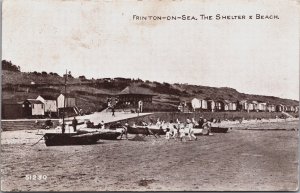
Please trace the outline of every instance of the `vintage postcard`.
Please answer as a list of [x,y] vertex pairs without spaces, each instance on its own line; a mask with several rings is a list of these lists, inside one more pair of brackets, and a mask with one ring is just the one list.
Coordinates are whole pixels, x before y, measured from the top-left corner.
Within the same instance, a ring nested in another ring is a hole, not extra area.
[[1,159],[1,192],[62,191],[297,191],[299,184],[299,146],[299,16],[300,0],[214,0],[210,1],[204,0],[3,0],[2,5]]

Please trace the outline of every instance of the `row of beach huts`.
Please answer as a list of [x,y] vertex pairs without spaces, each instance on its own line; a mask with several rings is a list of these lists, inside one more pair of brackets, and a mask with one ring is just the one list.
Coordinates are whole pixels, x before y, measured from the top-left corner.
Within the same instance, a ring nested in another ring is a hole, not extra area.
[[[214,100],[208,99],[210,100],[204,99],[203,99],[196,98],[192,99],[190,104],[193,111],[213,111],[211,112],[220,111],[244,111],[249,112],[253,111],[260,112],[295,112],[295,113],[299,112],[299,106],[288,105],[280,104],[273,104],[266,102],[260,101],[256,101],[244,100],[240,101],[220,100]],[[180,103],[179,108],[181,110],[183,110],[185,105]]]
[[70,115],[75,115],[80,113],[80,111],[76,105],[76,99],[74,96],[70,95],[59,94],[58,96],[40,95],[33,99],[27,99],[19,101],[7,99],[2,99],[2,119],[11,119],[32,118],[55,117],[59,117],[64,112]]

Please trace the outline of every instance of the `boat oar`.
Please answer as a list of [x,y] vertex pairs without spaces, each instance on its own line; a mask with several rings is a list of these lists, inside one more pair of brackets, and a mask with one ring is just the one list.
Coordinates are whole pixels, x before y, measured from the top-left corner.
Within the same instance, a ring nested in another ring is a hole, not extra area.
[[39,141],[41,141],[44,137],[44,136],[38,140],[35,144],[31,145],[32,146],[33,146],[39,143]]

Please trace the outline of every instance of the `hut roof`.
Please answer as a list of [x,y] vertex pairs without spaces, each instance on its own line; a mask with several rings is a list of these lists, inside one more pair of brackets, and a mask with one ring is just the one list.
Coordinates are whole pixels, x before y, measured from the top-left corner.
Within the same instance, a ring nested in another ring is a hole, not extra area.
[[59,94],[56,98],[60,96],[61,95],[66,96],[66,98],[76,98],[74,94],[68,93],[63,93]]
[[43,102],[39,100],[33,99],[28,99],[24,101],[27,101],[32,104],[43,104]]
[[41,96],[43,99],[48,100],[56,100],[57,97],[49,95],[38,95]]
[[128,86],[119,93],[117,94],[120,95],[136,94],[141,95],[152,95],[152,96],[155,94],[148,89],[139,87]]

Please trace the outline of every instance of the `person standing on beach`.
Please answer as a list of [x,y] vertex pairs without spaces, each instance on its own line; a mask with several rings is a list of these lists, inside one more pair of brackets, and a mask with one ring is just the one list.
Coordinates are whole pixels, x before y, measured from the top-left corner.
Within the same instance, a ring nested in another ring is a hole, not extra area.
[[170,130],[169,126],[167,126],[166,131],[166,139],[169,140],[170,138]]
[[105,129],[105,124],[103,120],[101,122],[101,129]]
[[186,141],[185,138],[185,129],[184,124],[180,124],[180,126],[178,127],[180,127],[179,131],[180,135],[180,140],[185,142]]
[[123,128],[120,139],[122,139],[123,135],[125,135],[127,141],[128,139],[128,128],[129,124],[127,123],[126,122],[124,126],[122,126]]
[[78,122],[75,116],[72,121],[72,125],[74,130],[75,133],[77,129],[77,127]]
[[204,128],[202,129],[206,129],[208,133],[208,135],[213,135],[211,132],[211,126],[212,126],[210,122],[205,119],[204,118],[204,122],[202,127]]
[[176,123],[173,123],[173,133],[172,137],[176,140],[176,137],[177,139],[180,135],[180,122],[177,118]]
[[194,135],[193,124],[190,119],[187,119],[188,134],[189,139],[191,142],[192,138],[193,137],[196,141],[197,139],[198,138]]
[[112,109],[112,116],[115,116],[115,110],[113,106]]

